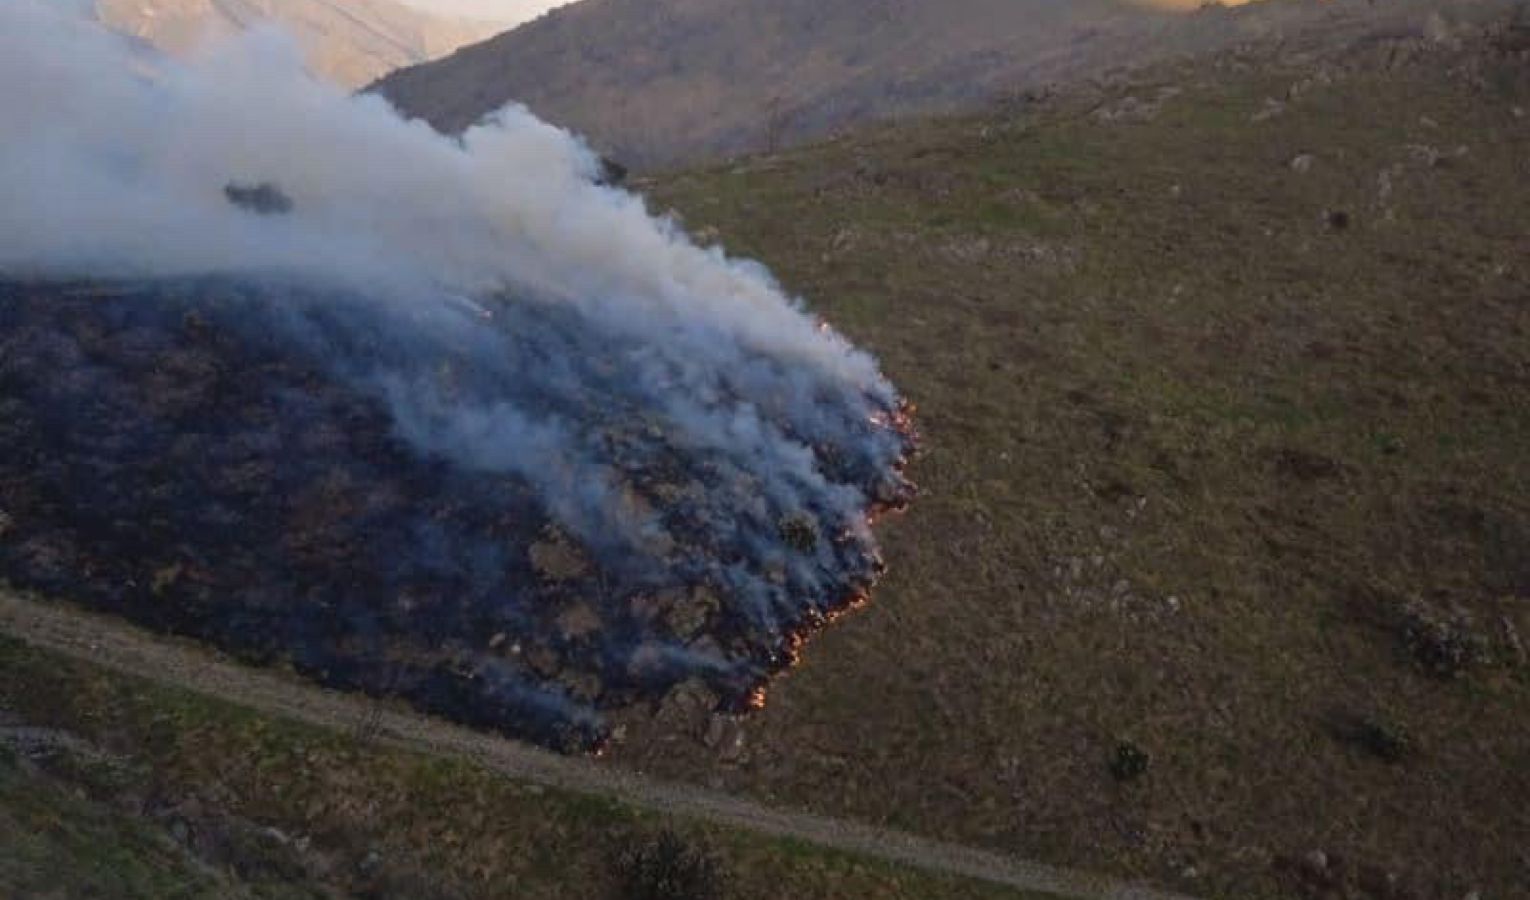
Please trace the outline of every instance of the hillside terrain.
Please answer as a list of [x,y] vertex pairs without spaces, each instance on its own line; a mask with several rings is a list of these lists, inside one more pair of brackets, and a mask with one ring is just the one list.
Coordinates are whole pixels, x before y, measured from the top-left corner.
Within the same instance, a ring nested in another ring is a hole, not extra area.
[[95,15],[108,26],[172,54],[187,53],[205,39],[230,36],[259,23],[273,22],[289,30],[299,41],[314,72],[349,87],[359,87],[401,67],[422,63],[446,54],[463,45],[490,37],[499,29],[492,24],[431,15],[393,0],[348,0],[342,3],[329,0],[96,0]]
[[[1522,4],[1471,3],[1385,29],[1332,30],[1313,40],[1258,40],[954,117],[894,123],[791,151],[640,179],[637,184],[699,239],[760,260],[885,366],[916,403],[926,448],[911,473],[925,490],[908,514],[886,525],[890,573],[871,604],[815,640],[752,716],[721,715],[703,685],[689,684],[621,721],[603,765],[754,800],[1161,885],[1199,897],[1400,900],[1515,897],[1524,889],[1530,816],[1530,555],[1530,253],[1530,22]],[[369,717],[320,727],[206,697],[197,668],[160,667],[171,688],[0,639],[0,846],[0,895],[38,895],[62,871],[64,896],[467,897],[620,896],[619,859],[667,827],[719,856],[733,874],[726,897],[999,898],[1013,893],[511,779],[477,763],[389,743]],[[78,640],[85,656],[118,624]]]
[[[34,606],[0,592],[0,620],[32,645],[0,637],[0,886],[6,898],[65,897],[159,900],[170,897],[259,898],[407,897],[411,900],[592,897],[634,900],[633,875],[651,870],[695,898],[843,897],[933,900],[1099,900],[1111,883],[1023,864],[972,865],[971,854],[878,837],[868,843],[839,838],[868,828],[829,821],[801,829],[803,817],[771,813],[696,791],[600,773],[592,761],[538,756],[539,751],[408,715],[355,696],[326,694],[281,675],[253,675],[192,647],[153,639],[112,622]],[[1061,892],[1010,889],[1014,881],[1062,888]],[[717,894],[701,893],[695,871],[707,872]],[[657,857],[669,865],[636,867],[632,860]],[[952,874],[985,871],[982,881]],[[1147,892],[1141,900],[1177,900]],[[197,693],[167,684],[192,683]]]
[[[1379,33],[1416,24],[1435,5],[1427,0],[1396,0],[1378,5],[1364,0],[1272,0],[1235,9],[1211,5],[1189,15],[1118,0],[954,0],[937,4],[906,0],[722,0],[584,0],[438,62],[396,72],[374,87],[406,112],[449,132],[459,131],[508,102],[523,102],[541,117],[587,135],[598,149],[629,165],[648,168],[779,147],[859,122],[966,108],[994,99],[1085,80],[1123,67],[1255,41],[1319,42],[1339,48],[1362,32]],[[1456,14],[1501,3],[1460,5]]]
[[1231,897],[1505,898],[1523,890],[1530,803],[1524,723],[1530,719],[1530,471],[1523,449],[1530,437],[1530,254],[1530,26],[1480,35],[1433,25],[1316,54],[1295,45],[1257,44],[1000,113],[887,127],[795,152],[641,182],[696,233],[765,262],[882,362],[917,404],[928,450],[911,473],[925,491],[908,516],[888,525],[889,575],[870,610],[823,636],[739,733],[697,721],[692,742],[635,722],[615,762],[1042,859],[1146,877],[1195,894]]

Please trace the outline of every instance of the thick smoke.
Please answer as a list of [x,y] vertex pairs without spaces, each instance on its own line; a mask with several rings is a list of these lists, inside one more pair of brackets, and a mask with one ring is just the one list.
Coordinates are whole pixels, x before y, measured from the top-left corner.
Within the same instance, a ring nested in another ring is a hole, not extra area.
[[[261,32],[185,64],[147,58],[119,39],[44,2],[0,0],[0,199],[0,278],[8,328],[32,341],[0,367],[0,391],[15,417],[38,416],[27,452],[81,455],[90,471],[116,473],[100,503],[130,506],[143,459],[174,454],[173,430],[118,422],[133,409],[161,416],[153,397],[122,388],[122,404],[100,412],[101,397],[202,351],[207,327],[239,341],[220,364],[276,375],[254,404],[276,411],[288,427],[221,425],[244,456],[297,472],[294,442],[363,401],[386,411],[386,430],[420,474],[455,499],[434,517],[391,511],[354,535],[373,556],[369,600],[330,570],[307,569],[314,606],[332,619],[322,629],[281,626],[282,639],[342,645],[375,657],[420,624],[415,601],[424,582],[455,585],[459,623],[428,639],[456,646],[456,711],[480,701],[506,713],[476,715],[513,732],[544,733],[520,719],[545,714],[587,724],[596,709],[696,676],[734,700],[789,651],[796,636],[868,586],[878,567],[865,513],[907,494],[897,468],[908,449],[894,393],[873,360],[815,321],[758,266],[694,245],[635,196],[597,184],[598,160],[580,141],[512,106],[456,140],[400,119],[379,97],[346,95],[307,76],[282,36]],[[143,509],[206,563],[216,565],[218,528],[184,508],[225,502],[212,485],[171,505],[145,480]],[[548,552],[593,560],[552,579],[523,559],[538,546],[472,525],[511,508],[520,526],[571,539]],[[386,667],[373,658],[346,681],[427,698],[441,695],[393,652]],[[716,598],[696,606],[703,634],[653,614],[649,600],[688,591]],[[601,627],[568,627],[548,639],[546,608],[577,594]],[[118,546],[98,516],[39,524],[101,548]],[[354,399],[303,400],[303,366],[319,368]],[[60,588],[57,571],[41,577],[35,549],[7,557],[10,577]],[[331,451],[325,465],[363,479],[380,465],[361,450]],[[115,285],[108,298],[82,305],[68,290],[17,287],[82,281]],[[196,621],[167,623],[270,651],[278,639],[228,638],[204,612]],[[517,657],[521,640],[549,645],[558,662],[528,667]],[[45,382],[37,372],[73,366],[91,393]],[[178,413],[200,432],[217,407],[199,397]],[[570,700],[568,671],[582,667],[601,681]],[[333,647],[305,650],[308,669],[333,673]],[[256,505],[219,514],[259,532]],[[81,491],[79,477],[60,470],[53,492]],[[148,345],[161,357],[148,370],[133,361]],[[95,406],[69,411],[86,392]]]

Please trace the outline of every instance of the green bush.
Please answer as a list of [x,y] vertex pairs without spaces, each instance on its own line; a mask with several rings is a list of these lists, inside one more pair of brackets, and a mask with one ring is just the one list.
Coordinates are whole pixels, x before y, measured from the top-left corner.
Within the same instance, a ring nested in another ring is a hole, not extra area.
[[687,841],[673,832],[666,830],[653,839],[645,841],[621,855],[618,861],[619,889],[616,900],[723,900],[725,879],[722,865],[710,852]]

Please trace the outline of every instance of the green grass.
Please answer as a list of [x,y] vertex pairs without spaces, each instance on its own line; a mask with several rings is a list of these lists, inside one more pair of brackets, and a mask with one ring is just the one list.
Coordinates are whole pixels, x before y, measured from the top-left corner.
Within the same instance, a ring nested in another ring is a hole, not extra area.
[[[42,768],[21,765],[14,754],[0,755],[0,896],[87,898],[292,898],[352,896],[365,891],[420,900],[439,898],[615,897],[614,863],[624,849],[669,827],[714,853],[728,874],[727,900],[790,897],[949,898],[953,900],[995,900],[1026,895],[953,879],[939,878],[802,844],[669,819],[603,799],[551,790],[503,778],[465,761],[435,758],[375,746],[352,735],[271,718],[224,702],[114,674],[0,639],[0,706],[31,724],[79,736],[110,754],[100,761],[62,750],[49,755]],[[171,839],[170,829],[185,809],[196,810],[192,830],[218,836],[214,858],[202,858]],[[269,827],[311,845],[301,854],[270,841]]]
[[[1304,91],[1283,116],[1257,123],[1251,117],[1315,68],[1266,60],[1242,75],[1203,61],[1154,76],[1187,87],[1148,121],[1105,124],[1088,114],[1101,97],[1064,98],[1036,112],[891,126],[755,163],[659,177],[651,192],[739,254],[759,258],[853,339],[878,353],[892,379],[918,403],[928,450],[913,470],[926,495],[884,531],[892,572],[870,609],[821,637],[748,728],[749,761],[726,766],[695,745],[680,752],[638,724],[616,758],[676,777],[720,779],[734,789],[1070,864],[1156,878],[1191,891],[1247,898],[1300,891],[1286,864],[1320,848],[1356,871],[1376,870],[1427,896],[1510,895],[1523,881],[1530,800],[1524,725],[1530,718],[1530,679],[1508,633],[1530,636],[1530,378],[1530,182],[1525,80],[1480,90],[1451,57],[1390,71],[1361,67]],[[1405,635],[1408,605],[1467,615],[1488,656],[1455,681],[1432,678],[1413,661]],[[1383,714],[1416,738],[1417,754],[1385,765],[1332,733],[1333,713]],[[1152,767],[1140,782],[1120,786],[1108,774],[1107,755],[1126,736],[1148,749]],[[1450,157],[1434,167],[1417,162],[1409,145],[1430,145]],[[1305,175],[1289,165],[1302,152],[1317,158]]]
[[[295,884],[239,883],[197,860],[159,828],[112,805],[91,798],[79,784],[40,774],[9,750],[0,750],[0,848],[0,887],[9,898],[101,898],[105,900],[254,900],[297,900],[322,896]],[[78,762],[54,755],[54,764]]]

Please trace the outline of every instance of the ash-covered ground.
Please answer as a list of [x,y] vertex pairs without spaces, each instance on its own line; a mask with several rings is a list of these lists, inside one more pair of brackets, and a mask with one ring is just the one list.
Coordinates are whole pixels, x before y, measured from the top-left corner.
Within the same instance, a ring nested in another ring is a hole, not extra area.
[[57,3],[0,1],[0,113],[16,128],[0,145],[0,540],[0,579],[116,612],[159,629],[196,635],[255,659],[290,664],[328,684],[410,699],[426,709],[567,749],[597,747],[608,732],[601,712],[659,697],[680,681],[703,680],[725,705],[745,706],[806,633],[866,592],[879,567],[868,515],[908,497],[899,469],[912,443],[896,394],[875,361],[816,320],[759,265],[696,243],[641,198],[603,184],[600,157],[578,139],[510,106],[458,138],[404,120],[377,97],[352,96],[309,76],[293,43],[269,32],[214,47],[184,63],[153,59]]
[[[896,407],[762,354],[741,359],[753,397],[675,395],[649,343],[555,303],[508,299],[465,301],[424,319],[344,293],[222,278],[106,282],[0,282],[0,575],[16,586],[87,603],[162,631],[197,636],[258,662],[285,662],[328,685],[405,698],[431,712],[568,750],[596,748],[608,736],[601,712],[657,699],[683,680],[702,679],[728,704],[741,709],[804,635],[868,589],[880,570],[867,512],[905,501],[910,488],[898,472],[912,440]],[[790,470],[780,460],[783,445],[801,452]]]

